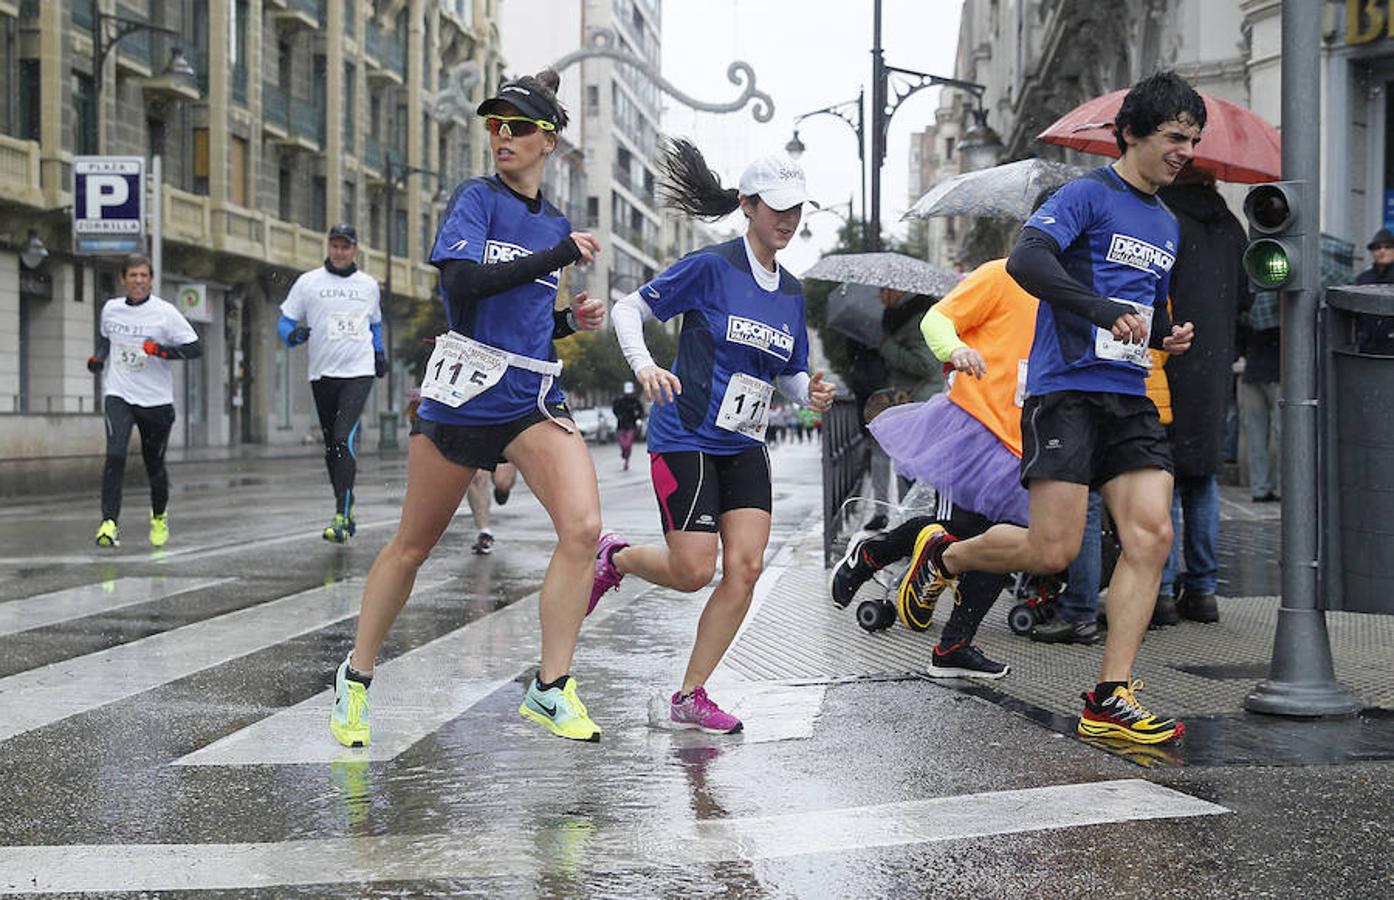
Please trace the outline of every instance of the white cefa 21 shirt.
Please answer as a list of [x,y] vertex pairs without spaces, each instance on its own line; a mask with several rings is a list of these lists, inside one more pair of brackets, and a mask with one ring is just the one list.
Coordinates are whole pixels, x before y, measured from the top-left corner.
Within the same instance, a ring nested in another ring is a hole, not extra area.
[[359,270],[346,277],[333,274],[322,266],[304,273],[296,280],[281,307],[281,314],[311,328],[307,343],[309,380],[314,381],[324,377],[347,378],[373,376],[375,372],[371,325],[382,322],[378,281]]
[[152,294],[140,304],[132,305],[124,297],[110,299],[103,305],[99,334],[110,341],[110,352],[105,369],[104,395],[120,397],[132,405],[146,407],[169,405],[173,403],[173,385],[171,361],[144,353],[143,345],[146,338],[168,347],[178,347],[198,340],[198,335],[182,314],[171,304]]

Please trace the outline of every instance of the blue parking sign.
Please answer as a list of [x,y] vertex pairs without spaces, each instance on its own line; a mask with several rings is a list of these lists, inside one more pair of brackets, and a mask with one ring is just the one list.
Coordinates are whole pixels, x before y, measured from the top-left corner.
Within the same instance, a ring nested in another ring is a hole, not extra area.
[[74,190],[73,245],[75,253],[90,255],[119,255],[145,251],[145,160],[141,157],[107,157],[83,156],[74,159]]

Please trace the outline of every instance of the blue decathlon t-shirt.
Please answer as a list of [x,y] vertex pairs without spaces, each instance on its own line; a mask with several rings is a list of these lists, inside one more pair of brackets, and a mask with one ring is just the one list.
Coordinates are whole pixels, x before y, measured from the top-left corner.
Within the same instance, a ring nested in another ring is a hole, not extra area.
[[[1110,166],[1101,167],[1065,185],[1034,213],[1025,225],[1050,235],[1062,249],[1060,261],[1068,274],[1101,296],[1165,310],[1179,236],[1179,222],[1160,199],[1131,188]],[[1097,356],[1098,341],[1107,341],[1108,329],[1100,329],[1082,317],[1043,302],[1038,305],[1035,335],[1028,365],[1027,392],[1033,396],[1064,390],[1145,395],[1146,366]]]
[[[430,259],[438,267],[451,260],[467,260],[482,264],[503,263],[551,248],[573,231],[567,218],[544,199],[535,213],[495,175],[472,179],[457,187],[441,221]],[[467,304],[458,321],[448,321],[449,329],[493,347],[541,360],[556,360],[552,339],[554,309],[560,271]],[[510,366],[498,384],[455,409],[430,399],[422,399],[417,415],[429,421],[447,424],[474,425],[501,424],[521,418],[537,410],[537,395],[543,375]],[[565,397],[555,383],[547,395],[547,403],[562,403]],[[448,320],[453,315],[446,304]]]
[[739,372],[773,385],[775,377],[807,371],[808,344],[802,288],[798,280],[781,267],[777,289],[768,292],[757,283],[749,265],[743,237],[691,252],[640,289],[639,294],[660,321],[684,315],[674,371],[683,388],[676,402],[651,406],[647,441],[650,452],[702,451],[718,455],[732,455],[761,444],[753,438],[715,425],[732,374]]

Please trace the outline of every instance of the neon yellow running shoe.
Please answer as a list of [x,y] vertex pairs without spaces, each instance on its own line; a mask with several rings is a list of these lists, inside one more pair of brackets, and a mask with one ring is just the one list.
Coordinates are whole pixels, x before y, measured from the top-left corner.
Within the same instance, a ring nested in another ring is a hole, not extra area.
[[349,747],[367,747],[370,739],[369,705],[368,688],[359,682],[348,679],[347,673],[350,654],[337,669],[335,677],[335,702],[331,716],[330,729],[334,737],[342,744]]
[[541,690],[536,678],[532,679],[519,710],[520,715],[548,728],[553,734],[566,739],[590,742],[599,742],[602,730],[589,716],[585,706],[578,696],[576,679],[566,675],[564,687]]
[[157,515],[152,513],[149,537],[150,544],[155,547],[163,547],[169,540],[168,512]]
[[100,547],[110,547],[119,546],[119,530],[116,521],[112,519],[103,519],[96,534],[95,543]]
[[350,528],[349,521],[343,514],[336,514],[330,525],[324,529],[322,535],[323,539],[332,543],[344,544],[348,542],[352,532]]

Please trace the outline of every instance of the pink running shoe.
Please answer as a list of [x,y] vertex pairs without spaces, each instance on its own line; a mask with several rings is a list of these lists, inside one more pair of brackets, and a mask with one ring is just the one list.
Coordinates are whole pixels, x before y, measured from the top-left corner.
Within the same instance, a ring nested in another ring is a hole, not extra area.
[[594,611],[604,593],[618,588],[623,577],[611,561],[613,553],[630,545],[615,532],[605,532],[600,538],[597,545],[594,580],[590,599],[586,614],[588,616]]
[[740,719],[722,710],[708,697],[704,687],[698,687],[684,700],[680,691],[674,694],[670,703],[672,721],[677,727],[690,730],[694,729],[713,734],[729,734],[741,732],[744,726]]

